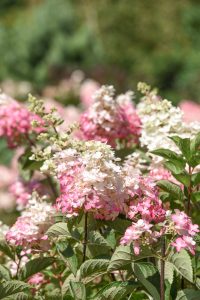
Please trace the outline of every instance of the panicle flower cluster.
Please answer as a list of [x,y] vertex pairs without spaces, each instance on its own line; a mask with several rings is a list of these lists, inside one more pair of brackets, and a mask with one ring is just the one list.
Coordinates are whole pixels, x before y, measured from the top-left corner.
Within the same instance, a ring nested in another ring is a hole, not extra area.
[[89,141],[85,143],[85,150],[82,151],[70,148],[62,151],[54,155],[54,162],[56,165],[56,169],[57,177],[60,183],[60,188],[61,194],[57,201],[57,208],[67,215],[67,217],[78,215],[79,211],[82,209],[86,212],[93,212],[95,217],[95,218],[106,219],[114,219],[123,209],[125,194],[123,188],[123,179],[121,176],[121,168],[117,164],[117,160],[114,156],[114,153],[109,146],[100,142]]
[[5,137],[7,140],[8,145],[11,149],[16,147],[26,140],[30,133],[35,132],[39,132],[43,129],[41,127],[33,128],[31,124],[33,120],[37,119],[39,122],[39,118],[35,115],[31,113],[21,104],[20,104],[14,100],[8,98],[8,101],[6,101],[4,96],[4,102],[3,100],[0,106],[0,136]]
[[16,201],[17,207],[18,210],[22,210],[27,204],[30,198],[33,191],[36,190],[38,191],[41,187],[40,183],[34,180],[28,182],[24,182],[21,180],[17,180],[19,181],[16,181],[11,185],[9,190],[10,192],[14,197]]
[[103,86],[94,94],[94,102],[82,116],[80,122],[81,130],[87,140],[98,140],[109,144],[114,147],[116,146],[116,140],[120,140],[123,139],[127,142],[134,143],[138,142],[138,138],[140,134],[141,122],[132,103],[132,92],[128,92],[115,98],[114,97],[114,90],[113,86]]
[[28,249],[34,247],[38,247],[44,249],[48,248],[48,244],[47,237],[45,233],[50,226],[52,225],[53,221],[53,216],[55,213],[54,207],[39,197],[36,192],[34,192],[25,209],[22,214],[17,220],[15,224],[10,228],[6,235],[6,239],[11,245],[20,246],[24,249]]
[[140,141],[142,146],[146,146],[149,151],[161,148],[166,148],[178,152],[178,147],[168,138],[171,136],[178,135],[183,138],[192,137],[200,131],[200,123],[196,122],[191,123],[187,124],[183,122],[183,113],[180,108],[173,106],[171,102],[165,99],[164,100],[159,97],[155,91],[150,91],[150,87],[147,85],[145,91],[142,89],[144,84],[139,83],[139,88],[145,95],[137,106],[137,110],[142,123],[142,127]]

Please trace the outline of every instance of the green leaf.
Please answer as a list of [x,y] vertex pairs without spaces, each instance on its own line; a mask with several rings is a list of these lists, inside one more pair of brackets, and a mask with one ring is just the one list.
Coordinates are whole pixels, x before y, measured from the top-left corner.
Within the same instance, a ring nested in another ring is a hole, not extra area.
[[179,174],[183,172],[185,168],[185,162],[180,161],[176,160],[171,160],[173,159],[166,161],[164,164],[165,167],[174,174]]
[[116,300],[121,300],[126,299],[126,296],[132,293],[138,286],[138,284],[134,282],[130,281],[125,281],[127,282],[113,282],[104,287],[97,293],[93,299],[96,300]]
[[200,184],[200,172],[193,174],[191,177],[192,184],[195,186],[199,184]]
[[58,242],[60,243],[56,244],[56,249],[57,247],[58,252],[63,260],[66,262],[69,268],[75,276],[78,268],[78,261],[73,249],[71,245],[67,242]]
[[90,233],[89,231],[88,244],[89,245],[93,245],[102,246],[106,247],[110,249],[110,245],[109,244],[106,240],[101,234],[100,232],[96,231],[91,231]]
[[181,172],[183,173],[175,174],[173,172],[173,175],[178,181],[184,185],[184,186],[189,187],[191,183],[190,181],[191,179],[190,180],[190,175],[185,171]]
[[25,266],[22,268],[21,273],[21,278],[24,280],[37,273],[43,270],[54,263],[52,262],[55,262],[55,258],[49,257],[45,257],[41,258],[36,258],[27,262]]
[[70,281],[76,281],[78,277],[79,274],[77,274],[75,278],[74,274],[70,274],[65,280],[62,286],[62,291],[61,291],[63,296],[65,296],[69,289]]
[[152,296],[154,300],[160,300],[159,290],[156,287],[156,285],[159,285],[159,281],[160,281],[159,277],[159,273],[158,271],[153,264],[149,263],[134,263],[133,266],[133,270],[135,274],[138,279],[146,289],[151,296]]
[[149,257],[155,257],[155,256],[151,251],[150,249],[145,247],[141,247],[141,250],[140,255],[134,255],[132,246],[128,245],[129,246],[125,246],[121,245],[117,247],[111,258],[108,269],[109,272],[116,270],[122,270],[127,268],[130,263],[135,261],[143,259]]
[[72,239],[79,242],[80,240],[80,236],[79,232],[75,229],[70,231],[67,223],[61,222],[54,224],[49,228],[47,232],[46,232],[48,236],[53,237],[63,236],[69,239]]
[[110,272],[114,270],[119,270],[124,269],[127,265],[131,263],[132,257],[133,257],[132,252],[131,246],[125,246],[121,245],[117,247],[113,255],[112,255],[110,263],[108,267],[108,271]]
[[19,294],[19,296],[21,292],[28,291],[29,287],[29,285],[23,282],[15,280],[11,280],[13,281],[9,281],[1,283],[0,284],[0,299],[5,299],[10,296],[12,296],[11,300],[12,299],[16,299],[17,294]]
[[0,239],[0,252],[2,252],[13,260],[15,260],[15,258],[14,254],[11,249],[9,245],[7,243],[5,239]]
[[191,259],[187,251],[183,250],[180,252],[178,252],[169,257],[169,261],[174,265],[176,271],[181,274],[184,278],[188,280],[188,281],[193,283],[193,272]]
[[11,279],[11,275],[9,269],[4,266],[1,264],[0,265],[0,279],[10,280]]
[[107,269],[109,264],[109,260],[105,259],[91,259],[86,261],[81,265],[80,270],[80,277],[82,282],[86,284],[98,276],[102,274],[103,274],[107,273]]
[[192,138],[191,145],[191,150],[192,154],[195,154],[200,146],[200,131],[193,140]]
[[199,300],[200,298],[200,291],[195,290],[191,289],[185,289],[180,291],[179,291],[177,295],[176,300]]
[[76,300],[86,300],[86,290],[84,284],[80,282],[70,281],[69,286],[71,294],[74,298]]
[[182,200],[184,199],[184,195],[181,189],[178,185],[166,180],[161,180],[157,182],[157,186],[158,186],[163,190],[167,192],[171,195],[176,199]]
[[112,228],[121,234],[125,234],[124,233],[127,228],[127,227],[131,226],[132,222],[128,220],[120,218],[119,216],[118,218],[116,218],[114,222],[112,221],[104,221],[104,225],[105,224],[111,228]]
[[193,192],[191,195],[191,197],[192,201],[196,202],[200,201],[200,191],[198,192]]
[[153,151],[151,151],[151,153],[162,157],[166,159],[178,161],[184,163],[184,161],[182,157],[175,152],[172,151],[168,149],[160,148],[161,149],[157,149]]
[[[60,293],[60,289],[58,288],[55,289],[49,292],[45,293],[45,299],[52,300],[63,300],[63,299]],[[42,297],[41,300],[43,299]]]
[[[165,273],[164,277],[166,281],[167,280],[171,285],[173,283],[174,275],[174,268],[173,264],[167,261],[165,263]],[[159,265],[158,263],[159,269],[160,272],[160,259],[159,261]]]
[[169,138],[174,141],[174,142],[180,150],[185,157],[187,161],[189,161],[191,157],[190,144],[190,139],[188,138],[183,138],[183,139],[178,136],[173,136]]
[[101,232],[95,231],[90,231],[88,237],[87,249],[89,250],[92,257],[98,256],[102,254],[107,254],[111,248],[110,244],[107,241],[100,233]]

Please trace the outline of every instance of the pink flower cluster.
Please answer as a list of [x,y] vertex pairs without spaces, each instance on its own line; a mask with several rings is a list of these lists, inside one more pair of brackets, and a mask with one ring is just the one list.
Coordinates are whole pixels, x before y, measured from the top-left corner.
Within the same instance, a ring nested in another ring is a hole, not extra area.
[[126,94],[118,96],[117,98],[114,98],[114,88],[111,86],[103,86],[94,94],[94,102],[82,116],[80,122],[81,130],[84,136],[88,140],[98,140],[109,144],[114,147],[116,146],[116,140],[122,140],[122,139],[128,143],[137,143],[140,135],[141,125],[140,120],[132,103],[132,92],[127,92]]
[[172,234],[173,238],[171,245],[175,247],[179,252],[182,248],[189,250],[193,255],[195,250],[195,242],[193,238],[199,230],[197,225],[193,225],[190,218],[183,212],[176,210],[174,214],[172,214],[164,208],[160,199],[159,198],[159,191],[155,181],[155,175],[162,176],[158,179],[163,179],[165,174],[167,180],[171,175],[162,171],[150,172],[150,174],[145,176],[140,173],[134,172],[134,167],[130,174],[128,165],[129,167],[130,158],[124,164],[123,169],[127,194],[130,196],[129,204],[127,201],[126,213],[127,217],[133,221],[132,226],[128,227],[124,235],[121,240],[121,245],[129,244],[133,242],[134,252],[137,256],[140,252],[140,247],[143,245],[149,245],[158,241],[161,236],[167,234]]
[[43,129],[41,128],[33,128],[30,123],[34,120],[38,120],[39,122],[39,117],[36,116],[31,113],[21,104],[13,100],[12,102],[11,100],[7,102],[9,103],[2,103],[0,106],[0,137],[5,137],[7,140],[8,145],[10,148],[14,148],[21,144],[24,140],[25,141],[31,132],[39,132]]
[[57,177],[60,183],[60,188],[61,194],[57,201],[57,209],[60,210],[69,217],[78,215],[79,211],[82,209],[86,212],[93,212],[95,218],[104,219],[114,219],[123,209],[125,198],[125,194],[123,188],[123,181],[120,172],[120,167],[116,165],[113,152],[111,151],[110,146],[97,142],[87,142],[86,151],[81,153],[74,149],[68,149],[56,154],[55,157],[55,162],[57,166]]
[[131,220],[135,220],[139,215],[143,220],[156,223],[161,222],[165,219],[166,212],[163,208],[161,200],[159,198],[159,191],[154,180],[149,176],[143,176],[139,174],[135,173],[130,174],[128,171],[128,165],[125,163],[123,168],[125,180],[126,192],[130,197],[130,201],[126,210],[126,214]]
[[194,256],[195,252],[195,244],[196,244],[193,238],[199,231],[198,225],[196,224],[192,224],[191,220],[185,213],[178,210],[175,210],[175,214],[170,215],[174,225],[175,232],[181,237],[176,238],[176,239],[173,243],[172,241],[172,246],[176,247],[176,249],[178,252],[182,249],[186,249],[190,251]]
[[25,211],[23,211],[21,216],[17,220],[15,224],[10,228],[6,234],[6,240],[11,244],[17,246],[23,246],[23,250],[25,250],[36,246],[45,249],[49,247],[46,234],[47,229],[52,225],[53,221],[53,216],[55,212],[51,205],[39,198],[37,194],[33,194],[26,207]]

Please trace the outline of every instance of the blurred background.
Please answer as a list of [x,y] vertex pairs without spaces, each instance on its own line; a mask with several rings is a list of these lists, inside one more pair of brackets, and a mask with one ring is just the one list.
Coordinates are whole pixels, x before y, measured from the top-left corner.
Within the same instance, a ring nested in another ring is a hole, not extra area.
[[[64,121],[65,130],[69,124],[79,121],[81,113],[93,102],[92,95],[99,88],[100,84],[113,84],[119,94],[129,89],[136,90],[137,81],[145,81],[149,84],[159,88],[161,96],[166,98],[179,105],[184,112],[184,121],[189,122],[200,119],[200,0],[161,0],[157,1],[141,0],[0,0],[0,90],[14,98],[23,101],[27,99],[28,93],[41,96],[45,101],[45,108],[56,107]],[[29,196],[32,188],[26,173],[20,169],[18,162],[24,150],[19,148],[15,151],[7,148],[6,140],[0,138],[0,171],[3,175],[0,180],[0,220],[8,224],[12,223],[19,214],[20,206]]]
[[[66,80],[74,76],[92,78],[101,84],[114,84],[119,92],[135,88],[138,81],[145,81],[153,86],[157,86],[163,96],[176,103],[184,99],[189,99],[200,103],[200,0],[162,0],[158,1],[142,0],[16,0],[0,0],[0,85],[3,90],[22,98],[30,91],[40,94],[51,94],[52,87],[64,85]],[[78,72],[72,73],[76,70],[82,70]]]

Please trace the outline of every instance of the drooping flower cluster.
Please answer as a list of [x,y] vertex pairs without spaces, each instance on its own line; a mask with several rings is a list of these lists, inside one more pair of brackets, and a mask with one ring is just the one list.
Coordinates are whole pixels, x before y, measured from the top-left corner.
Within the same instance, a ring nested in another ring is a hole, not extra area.
[[33,128],[31,124],[33,120],[35,120],[39,121],[39,118],[31,113],[21,104],[13,100],[12,102],[9,97],[7,102],[4,98],[4,100],[0,106],[0,137],[5,137],[10,148],[14,148],[21,144],[22,142],[26,141],[29,136],[30,133],[35,132],[41,132],[42,128],[42,127]]
[[141,125],[140,120],[132,103],[132,92],[127,92],[126,94],[118,96],[117,98],[114,98],[114,88],[111,86],[103,86],[94,94],[94,104],[82,115],[80,123],[81,129],[84,135],[87,140],[98,140],[109,144],[114,147],[116,146],[116,140],[120,140],[123,139],[128,142],[132,143],[136,143],[140,134],[140,129]]
[[45,249],[48,247],[47,235],[46,237],[45,233],[52,224],[53,222],[53,216],[55,212],[54,208],[44,200],[38,197],[37,193],[33,193],[31,198],[28,203],[25,210],[23,211],[21,216],[17,220],[15,224],[10,228],[6,235],[6,240],[12,245],[19,246],[23,246],[25,250],[33,247],[37,247]]
[[54,155],[54,160],[56,167],[57,177],[60,183],[60,188],[61,194],[57,201],[57,208],[67,215],[67,217],[77,215],[82,208],[86,212],[93,212],[95,217],[95,218],[106,219],[114,219],[123,209],[125,194],[123,188],[123,179],[121,176],[121,169],[116,163],[114,153],[108,145],[103,144],[100,142],[91,142],[85,142],[85,151],[81,152],[75,149],[68,149]]

